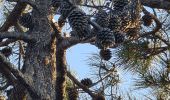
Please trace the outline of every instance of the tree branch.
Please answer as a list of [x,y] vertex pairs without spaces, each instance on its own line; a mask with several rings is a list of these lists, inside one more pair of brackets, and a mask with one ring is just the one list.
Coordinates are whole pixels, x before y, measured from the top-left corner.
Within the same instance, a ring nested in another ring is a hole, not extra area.
[[99,78],[101,79],[96,82],[92,84],[93,85],[89,87],[92,87],[96,85],[101,82],[102,82],[102,80],[106,79],[108,77],[112,74],[113,74],[114,69],[113,71],[114,68],[115,70],[114,66],[113,68],[109,69],[108,73],[104,76],[101,78]]
[[0,86],[0,90],[4,90],[9,87],[9,85],[11,84],[7,83],[3,86]]
[[67,72],[67,76],[79,87],[80,87],[93,98],[97,97],[95,96],[97,95],[91,92],[93,91],[90,90],[85,86],[78,81],[68,70]]
[[23,3],[28,4],[35,9],[40,13],[40,12],[34,2],[30,0],[8,0],[6,1],[12,2]]
[[6,38],[13,39],[17,39],[22,40],[26,42],[30,42],[33,41],[31,42],[35,41],[35,39],[29,35],[25,33],[15,32],[0,32],[0,37],[1,39]]
[[151,53],[149,53],[148,58],[150,56],[154,56],[164,52],[164,51],[168,50],[168,47],[162,47],[158,48],[152,48],[150,49]]
[[162,26],[162,25],[158,18],[149,12],[143,7],[143,13],[152,17],[152,18],[155,22],[156,23],[156,27],[151,31],[144,34],[154,34],[159,31],[160,28],[161,30]]
[[65,49],[77,44],[80,43],[80,40],[74,37],[67,37],[63,39],[59,46],[59,48],[64,48]]
[[163,9],[170,10],[170,1],[166,0],[140,0],[142,4],[142,5],[147,6],[153,8]]
[[8,30],[10,26],[11,27],[13,25],[15,25],[18,19],[21,14],[21,12],[25,9],[27,4],[23,3],[17,3],[14,8],[13,10],[7,18],[5,22],[0,29],[0,32],[4,32]]
[[0,70],[1,68],[0,72],[4,74],[6,78],[7,77],[11,82],[11,78],[14,83],[12,84],[17,84],[17,82],[21,84],[27,89],[30,94],[31,97],[34,98],[40,98],[39,96],[31,86],[29,85],[24,77],[25,77],[19,70],[15,69],[15,66],[11,63],[8,61],[7,61],[6,57],[2,54],[0,52]]
[[154,36],[163,42],[170,48],[170,42],[164,39],[160,36],[158,35],[154,35]]
[[50,22],[52,29],[53,27],[54,32],[55,33],[51,34],[52,38],[57,37],[58,38],[62,38],[60,32],[61,34],[61,29],[58,24],[59,23],[55,23],[51,21]]
[[79,43],[89,43],[94,42],[95,38],[96,37],[90,38],[92,39],[79,40],[78,38],[72,37],[67,37],[63,39],[59,46],[59,48],[64,48],[65,49],[70,48],[70,47],[75,45]]
[[8,39],[5,41],[0,42],[0,47],[5,46],[6,46],[11,43],[15,42],[17,40],[10,39]]

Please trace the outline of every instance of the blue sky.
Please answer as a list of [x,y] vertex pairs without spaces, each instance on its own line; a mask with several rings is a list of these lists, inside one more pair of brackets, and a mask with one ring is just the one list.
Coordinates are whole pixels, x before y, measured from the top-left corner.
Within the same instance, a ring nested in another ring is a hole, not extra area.
[[82,78],[80,79],[87,77],[87,75],[90,75],[90,69],[88,65],[87,64],[88,57],[91,56],[92,53],[98,53],[99,51],[99,49],[93,45],[87,44],[87,43],[85,44],[79,44],[72,47],[67,50],[67,62],[70,67],[70,68],[73,72],[75,71],[76,73],[74,74],[78,75],[78,78]]

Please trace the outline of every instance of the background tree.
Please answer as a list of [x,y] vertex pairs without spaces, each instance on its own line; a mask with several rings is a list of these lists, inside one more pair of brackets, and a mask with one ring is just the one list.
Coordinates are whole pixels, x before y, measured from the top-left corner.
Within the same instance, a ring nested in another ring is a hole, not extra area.
[[[128,98],[132,100],[133,96],[129,93],[122,95],[117,92],[118,85],[121,81],[119,77],[119,69],[133,73],[137,78],[134,83],[137,88],[150,88],[154,90],[155,97],[160,100],[167,99],[170,93],[169,85],[170,85],[169,71],[170,61],[169,51],[170,45],[169,39],[170,21],[169,19],[170,1],[166,0],[85,0],[1,0],[3,12],[2,17],[5,19],[1,21],[0,36],[1,41],[0,44],[1,49],[0,58],[0,89],[6,93],[9,100],[63,100],[66,98],[72,100],[77,99],[79,93],[87,93],[93,100],[118,99]],[[78,81],[67,68],[66,59],[66,50],[71,47],[81,43],[89,43],[101,49],[99,55],[94,55],[90,58],[89,65],[95,68],[97,80],[95,82],[88,78]],[[71,29],[65,31],[62,29],[71,27]],[[59,15],[59,18],[54,18],[54,15]],[[84,95],[79,97],[82,99]],[[151,8],[146,8],[146,6]]]

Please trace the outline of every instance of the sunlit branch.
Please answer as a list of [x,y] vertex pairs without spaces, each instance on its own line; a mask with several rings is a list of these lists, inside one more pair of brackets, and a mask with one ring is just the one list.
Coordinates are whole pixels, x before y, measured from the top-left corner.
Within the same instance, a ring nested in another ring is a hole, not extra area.
[[52,39],[53,38],[56,37],[61,39],[62,38],[61,35],[61,27],[59,27],[58,23],[50,22],[52,29],[53,27],[54,33],[51,34]]

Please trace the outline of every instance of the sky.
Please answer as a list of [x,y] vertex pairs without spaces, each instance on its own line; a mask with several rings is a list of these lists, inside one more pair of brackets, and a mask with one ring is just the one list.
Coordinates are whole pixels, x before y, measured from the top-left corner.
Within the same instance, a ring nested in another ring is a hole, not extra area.
[[99,49],[93,45],[87,44],[87,43],[85,44],[79,44],[72,47],[67,50],[67,54],[65,55],[67,55],[66,59],[67,57],[67,62],[70,68],[73,72],[75,71],[79,78],[84,78],[91,73],[89,72],[90,70],[89,65],[88,67],[87,62],[88,58],[92,55],[91,54],[100,52],[99,51]]

